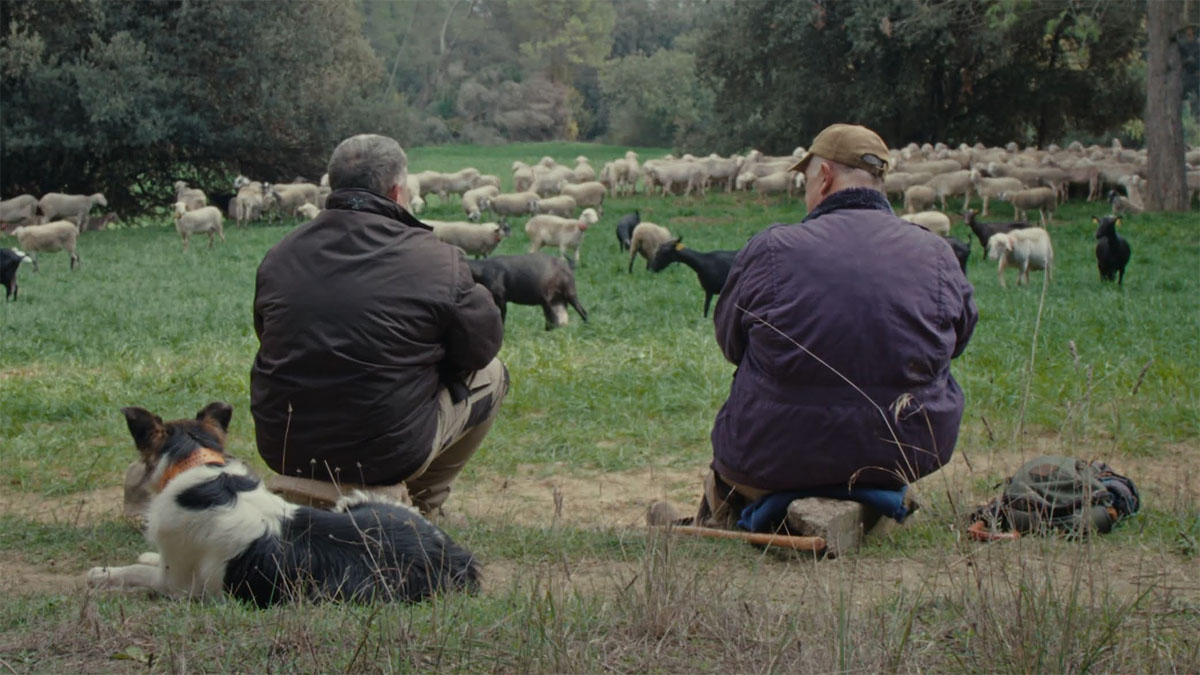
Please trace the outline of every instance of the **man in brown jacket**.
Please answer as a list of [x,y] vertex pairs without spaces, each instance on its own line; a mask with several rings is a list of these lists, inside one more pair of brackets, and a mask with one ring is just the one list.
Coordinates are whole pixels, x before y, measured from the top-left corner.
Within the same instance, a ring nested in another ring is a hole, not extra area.
[[361,134],[345,140],[333,152],[328,167],[331,193],[321,214],[288,234],[267,253],[258,269],[253,320],[260,345],[251,374],[251,406],[258,450],[268,465],[283,476],[352,485],[384,486],[404,483],[416,506],[426,513],[439,510],[450,493],[450,485],[487,434],[509,385],[506,368],[496,357],[504,334],[499,312],[488,291],[474,282],[461,250],[436,240],[431,230],[406,210],[406,156],[395,139]]

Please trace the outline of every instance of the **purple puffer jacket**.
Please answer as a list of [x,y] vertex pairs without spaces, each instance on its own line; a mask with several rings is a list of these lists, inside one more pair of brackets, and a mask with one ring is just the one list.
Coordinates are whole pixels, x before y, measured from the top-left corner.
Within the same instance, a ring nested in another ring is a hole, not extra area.
[[711,436],[717,473],[737,483],[773,492],[838,485],[895,487],[937,470],[951,458],[964,408],[963,392],[950,374],[950,361],[964,350],[978,319],[971,286],[964,276],[948,243],[941,237],[895,216],[885,198],[877,191],[855,188],[829,195],[800,225],[775,225],[754,236],[736,258],[715,311],[716,338],[727,359],[738,366],[728,398],[717,417]]

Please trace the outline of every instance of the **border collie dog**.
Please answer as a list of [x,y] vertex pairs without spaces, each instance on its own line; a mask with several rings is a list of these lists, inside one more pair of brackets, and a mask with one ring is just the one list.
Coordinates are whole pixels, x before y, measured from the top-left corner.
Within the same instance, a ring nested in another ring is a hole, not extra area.
[[440,591],[478,591],[480,574],[475,557],[410,507],[359,491],[343,499],[330,511],[293,505],[267,490],[244,464],[224,454],[223,445],[233,410],[227,403],[211,402],[194,418],[167,422],[140,406],[121,409],[146,469],[145,480],[154,494],[148,509],[147,538],[159,552],[142,554],[133,566],[92,568],[87,574],[88,585],[99,588],[147,588],[169,596],[203,598],[226,594],[262,607],[295,599],[418,602]]

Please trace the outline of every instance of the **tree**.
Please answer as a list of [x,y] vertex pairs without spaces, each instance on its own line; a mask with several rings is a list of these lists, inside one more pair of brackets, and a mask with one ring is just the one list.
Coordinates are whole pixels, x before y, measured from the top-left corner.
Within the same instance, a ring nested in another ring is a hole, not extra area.
[[1183,59],[1181,43],[1185,32],[1185,3],[1181,0],[1153,0],[1148,3],[1147,24],[1147,56],[1145,124],[1147,151],[1147,179],[1146,208],[1150,210],[1185,211],[1190,208],[1186,183],[1185,152],[1182,123],[1183,101]]
[[649,56],[633,55],[607,61],[600,71],[600,88],[610,106],[611,136],[614,142],[639,145],[682,145],[691,131],[708,118],[712,107],[712,92],[697,80],[695,72],[695,58],[691,53],[670,49],[662,49]]

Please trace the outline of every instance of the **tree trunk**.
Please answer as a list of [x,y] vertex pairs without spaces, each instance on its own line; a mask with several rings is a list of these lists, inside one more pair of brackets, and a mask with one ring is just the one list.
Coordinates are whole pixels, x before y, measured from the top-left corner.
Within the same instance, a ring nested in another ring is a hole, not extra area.
[[1150,0],[1147,4],[1147,99],[1144,119],[1147,148],[1148,173],[1145,200],[1146,209],[1152,211],[1188,211],[1182,117],[1183,80],[1182,57],[1177,35],[1184,25],[1185,2],[1181,0]]

